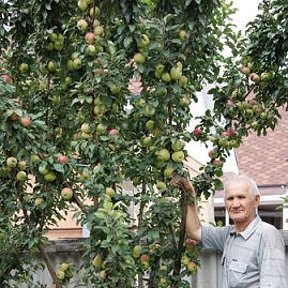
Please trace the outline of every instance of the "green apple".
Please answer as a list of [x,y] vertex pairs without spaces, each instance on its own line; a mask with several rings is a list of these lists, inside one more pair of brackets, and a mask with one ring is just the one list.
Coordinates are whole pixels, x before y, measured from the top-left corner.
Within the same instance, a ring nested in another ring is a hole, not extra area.
[[145,58],[143,54],[139,52],[137,52],[134,56],[133,58],[136,64],[144,64],[146,59]]
[[111,187],[106,187],[105,192],[105,194],[112,198],[113,197],[114,197],[116,193],[114,189]]
[[99,254],[95,256],[92,263],[95,269],[96,268],[100,268],[102,266],[103,262],[102,258]]
[[188,82],[188,78],[186,76],[182,75],[181,76],[178,82],[178,83],[180,87],[185,87]]
[[80,132],[86,133],[90,133],[91,131],[90,125],[87,123],[83,123],[81,126],[80,130],[82,131]]
[[145,48],[149,45],[150,41],[150,40],[147,34],[143,34],[142,33],[141,38],[139,45],[139,48]]
[[26,166],[26,161],[19,161],[17,165],[18,167],[21,171],[25,170],[27,165]]
[[106,132],[107,128],[104,124],[100,123],[96,126],[96,130],[98,134],[102,134]]
[[156,188],[160,191],[162,191],[166,189],[166,185],[165,182],[161,181],[157,181],[156,184]]
[[30,160],[32,164],[36,164],[40,162],[41,161],[40,157],[36,154],[32,154],[30,158]]
[[163,174],[166,179],[171,179],[173,176],[175,169],[172,167],[166,167],[164,170]]
[[65,278],[65,272],[61,271],[57,271],[56,275],[59,280],[64,280]]
[[151,107],[150,105],[146,105],[144,108],[144,110],[143,114],[147,117],[152,117],[155,113],[155,108]]
[[66,263],[64,262],[60,264],[59,269],[59,270],[64,272],[68,269],[69,265],[69,263]]
[[144,138],[142,142],[145,147],[150,147],[151,146],[153,142],[153,138],[150,136],[148,136]]
[[160,149],[160,150],[156,152],[157,160],[163,162],[165,162],[169,160],[170,158],[170,153],[168,149],[164,148]]
[[148,120],[145,124],[146,127],[148,131],[152,131],[154,129],[155,123],[153,120]]
[[88,4],[86,0],[79,0],[78,2],[78,6],[82,12],[85,12],[88,8]]
[[36,197],[34,201],[34,205],[37,207],[41,206],[45,201],[44,200],[42,197]]
[[16,179],[21,182],[23,182],[27,180],[28,178],[28,177],[25,171],[19,171],[16,175]]
[[99,37],[100,36],[104,33],[104,29],[103,26],[96,26],[95,28],[94,26],[93,32],[95,36],[95,37]]
[[90,46],[89,44],[86,50],[88,55],[91,56],[95,56],[97,52],[97,50],[95,46],[90,44]]
[[188,37],[188,35],[186,31],[184,30],[180,30],[178,34],[180,40],[183,42],[187,41]]
[[94,14],[96,17],[97,18],[99,18],[100,14],[100,10],[99,7],[95,6],[93,6],[89,11],[90,18],[91,16],[92,18]]
[[56,178],[56,174],[54,172],[50,171],[48,173],[44,174],[44,178],[47,182],[51,182],[55,180]]
[[167,83],[171,82],[171,78],[170,73],[166,72],[164,72],[161,77],[162,81]]
[[61,197],[66,201],[68,201],[72,199],[73,195],[73,190],[71,189],[72,188],[66,187],[62,189],[61,192]]
[[6,161],[6,165],[10,168],[15,168],[17,165],[17,159],[14,157],[8,157]]
[[260,77],[261,81],[266,82],[270,79],[270,77],[269,73],[265,72],[262,72],[264,73],[261,73]]
[[21,63],[19,67],[19,69],[20,73],[24,74],[28,72],[29,70],[29,65],[26,63]]
[[173,151],[180,151],[183,147],[183,143],[182,141],[177,139],[178,140],[172,140],[172,143],[171,147]]
[[139,258],[141,254],[142,249],[141,245],[136,245],[135,247],[134,245],[132,252],[132,256],[135,258]]
[[81,68],[82,64],[82,62],[80,58],[77,58],[73,60],[73,65],[72,63],[73,67],[73,70],[79,70]]
[[47,65],[47,70],[51,73],[56,71],[57,67],[56,63],[54,61],[50,60]]
[[176,163],[180,163],[185,159],[185,155],[183,151],[175,151],[177,152],[173,152],[171,157],[174,162]]
[[178,67],[172,67],[170,70],[170,75],[172,80],[176,80],[175,81],[180,79],[182,75],[182,72],[180,68]]
[[84,19],[81,19],[77,21],[77,28],[81,31],[83,32],[87,30],[88,26],[88,22]]

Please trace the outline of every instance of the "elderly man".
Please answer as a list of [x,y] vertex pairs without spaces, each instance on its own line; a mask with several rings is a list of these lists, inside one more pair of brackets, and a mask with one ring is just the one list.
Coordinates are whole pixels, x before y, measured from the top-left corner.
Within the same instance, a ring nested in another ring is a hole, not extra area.
[[[268,287],[281,288],[287,288],[285,264],[285,247],[284,242],[280,234],[273,226],[262,221],[257,214],[257,210],[260,200],[260,195],[256,183],[251,179],[243,175],[233,177],[227,180],[224,187],[225,195],[225,205],[230,218],[235,224],[224,227],[214,227],[206,225],[202,225],[199,220],[195,201],[189,204],[187,209],[186,226],[187,236],[193,239],[201,242],[203,249],[212,249],[222,253],[221,263],[224,269],[223,288],[264,288]],[[181,182],[185,189],[195,196],[195,192],[187,179],[182,177]]]

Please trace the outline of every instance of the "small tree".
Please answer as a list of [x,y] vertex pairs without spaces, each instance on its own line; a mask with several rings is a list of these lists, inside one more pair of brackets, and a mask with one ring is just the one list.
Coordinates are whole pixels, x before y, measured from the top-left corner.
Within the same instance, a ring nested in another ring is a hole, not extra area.
[[[49,228],[65,217],[68,211],[74,210],[77,222],[90,228],[89,244],[83,258],[85,273],[82,280],[97,287],[143,287],[144,282],[150,287],[190,287],[184,278],[197,270],[199,249],[192,240],[185,239],[185,207],[189,199],[185,190],[171,185],[171,178],[190,177],[183,161],[188,157],[184,144],[191,141],[213,142],[213,149],[209,152],[210,160],[192,180],[198,195],[208,196],[221,186],[222,167],[231,149],[239,147],[242,138],[252,130],[262,134],[269,128],[274,128],[278,117],[277,106],[286,103],[287,49],[285,38],[270,22],[287,28],[287,19],[281,16],[288,10],[284,0],[263,4],[263,14],[250,24],[248,39],[239,41],[228,18],[233,11],[230,4],[220,1],[167,1],[163,0],[155,1],[99,1],[81,0],[77,3],[65,0],[33,1],[15,1],[0,1],[1,15],[0,41],[3,54],[0,108],[1,134],[0,239],[3,244],[0,251],[0,284],[9,287],[11,279],[16,283],[26,282],[34,285],[24,264],[40,252],[57,288],[68,282],[74,271],[64,265],[56,274],[45,251],[45,234]],[[209,93],[215,102],[213,110],[207,110],[193,131],[189,131],[189,122],[194,118],[189,109],[197,100],[197,92],[209,83],[214,85]],[[122,183],[130,180],[134,187],[133,194],[124,192]],[[136,220],[128,209],[131,204],[140,207]],[[231,47],[232,57],[223,57],[223,45]],[[31,258],[25,260],[21,256],[23,250],[30,251]],[[269,43],[265,31],[271,27],[272,36]],[[280,52],[273,54],[274,44]],[[271,41],[275,35],[279,41]]]

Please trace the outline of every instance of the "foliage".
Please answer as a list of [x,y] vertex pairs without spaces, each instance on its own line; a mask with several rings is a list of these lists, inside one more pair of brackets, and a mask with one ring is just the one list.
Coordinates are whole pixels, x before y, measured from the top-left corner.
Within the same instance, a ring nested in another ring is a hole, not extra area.
[[[287,49],[285,42],[277,42],[283,53],[263,57],[264,53],[270,53],[276,42],[265,41],[265,24],[270,30],[272,19],[266,7],[278,7],[277,15],[283,15],[287,5],[281,0],[263,4],[264,14],[251,23],[247,41],[235,34],[228,17],[233,11],[232,5],[222,1],[189,0],[167,1],[121,1],[111,0],[101,1],[81,0],[77,3],[69,0],[0,1],[0,41],[3,57],[0,84],[0,160],[1,164],[0,205],[0,239],[5,243],[7,235],[11,235],[8,250],[5,244],[0,251],[0,287],[21,283],[31,281],[31,275],[25,268],[25,259],[20,256],[24,249],[33,257],[39,251],[57,287],[68,284],[75,268],[64,263],[56,274],[45,252],[46,232],[70,211],[74,211],[77,222],[90,228],[89,244],[83,256],[83,285],[91,284],[97,287],[136,287],[136,277],[140,286],[145,282],[151,287],[188,287],[187,277],[195,272],[199,263],[199,247],[185,242],[185,208],[187,204],[186,191],[171,184],[171,178],[190,177],[184,160],[189,158],[184,144],[197,140],[206,145],[212,142],[213,148],[209,153],[210,160],[201,169],[199,175],[191,179],[199,196],[203,194],[207,197],[221,186],[222,166],[232,149],[239,147],[243,138],[252,130],[264,135],[268,129],[275,127],[278,117],[277,106],[287,102],[286,90],[275,86],[285,83]],[[188,128],[193,117],[190,111],[204,85],[210,85],[214,101],[213,111],[208,109],[193,131]],[[232,56],[224,56],[224,46],[230,46]],[[140,210],[137,215],[129,213],[131,206]],[[276,29],[269,32],[280,37],[281,33]],[[282,16],[276,22],[288,22]],[[262,45],[267,45],[259,52],[256,48]],[[132,185],[133,189],[126,189],[127,183]]]

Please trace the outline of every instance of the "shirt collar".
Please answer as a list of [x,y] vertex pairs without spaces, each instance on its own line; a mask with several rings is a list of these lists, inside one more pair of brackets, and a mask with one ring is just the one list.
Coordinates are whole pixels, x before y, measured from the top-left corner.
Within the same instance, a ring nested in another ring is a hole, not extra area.
[[[257,215],[253,221],[247,226],[245,230],[237,234],[240,235],[246,240],[253,234],[257,226],[261,220],[259,216]],[[230,235],[232,235],[236,234],[235,226],[233,226],[233,228],[230,233]]]

